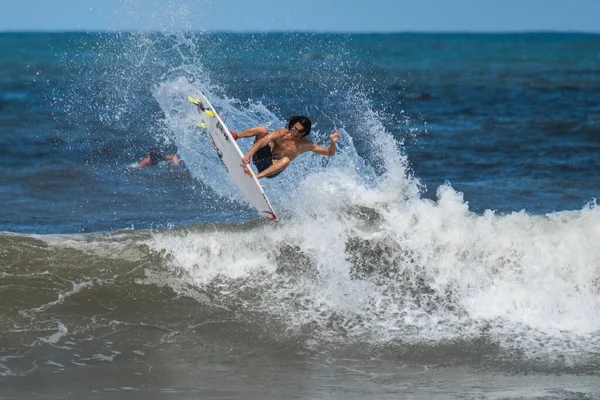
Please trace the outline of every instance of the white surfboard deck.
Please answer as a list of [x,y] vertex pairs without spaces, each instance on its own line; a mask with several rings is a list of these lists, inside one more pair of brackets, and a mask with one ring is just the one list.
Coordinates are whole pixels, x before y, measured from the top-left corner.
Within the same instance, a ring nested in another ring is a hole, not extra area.
[[196,106],[201,117],[200,127],[204,129],[208,134],[209,138],[228,174],[244,196],[259,212],[262,216],[274,222],[280,222],[254,172],[249,164],[243,163],[242,159],[244,155],[238,146],[230,131],[213,107],[211,103],[201,91],[196,90],[193,96],[188,96],[188,100]]

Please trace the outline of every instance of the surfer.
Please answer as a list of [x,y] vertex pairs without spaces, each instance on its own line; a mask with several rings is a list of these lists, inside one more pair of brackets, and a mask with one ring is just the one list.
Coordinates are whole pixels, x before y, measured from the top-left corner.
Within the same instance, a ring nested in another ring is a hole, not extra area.
[[151,147],[148,151],[145,157],[137,164],[136,168],[142,168],[152,166],[157,166],[161,160],[165,160],[167,168],[168,167],[174,166],[179,167],[185,167],[184,161],[176,154],[167,154],[163,155],[155,149]]
[[260,174],[255,176],[259,179],[263,177],[272,178],[281,173],[290,163],[294,158],[303,153],[309,151],[326,156],[333,156],[336,152],[336,144],[340,137],[339,131],[332,131],[330,135],[330,145],[326,147],[319,146],[305,137],[310,134],[311,126],[311,120],[304,116],[294,116],[289,119],[286,127],[269,132],[266,126],[257,126],[232,134],[235,139],[251,137],[255,137],[255,142],[248,152],[241,160],[248,165],[251,159]]

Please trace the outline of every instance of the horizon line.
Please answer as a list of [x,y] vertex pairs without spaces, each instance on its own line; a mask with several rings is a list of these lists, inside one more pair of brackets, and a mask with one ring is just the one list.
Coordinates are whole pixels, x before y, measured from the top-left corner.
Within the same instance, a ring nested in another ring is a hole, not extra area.
[[572,34],[599,35],[600,31],[572,30],[561,29],[559,30],[543,29],[521,30],[411,30],[386,31],[368,30],[355,31],[337,30],[236,30],[214,29],[215,30],[201,29],[180,29],[176,30],[162,29],[72,29],[59,29],[37,30],[18,29],[0,30],[0,34],[19,33],[23,34],[32,33],[50,34],[55,33],[159,33],[174,32],[197,33],[215,33],[238,34],[269,34],[274,33],[307,34],[363,34],[367,35],[374,34],[386,35],[403,34],[462,34],[485,35],[520,34]]

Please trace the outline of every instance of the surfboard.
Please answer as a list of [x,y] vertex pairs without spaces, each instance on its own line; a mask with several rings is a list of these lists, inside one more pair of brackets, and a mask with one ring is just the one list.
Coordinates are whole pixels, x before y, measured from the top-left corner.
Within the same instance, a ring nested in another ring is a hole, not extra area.
[[207,132],[211,143],[223,165],[234,183],[239,189],[242,194],[259,212],[264,217],[274,222],[280,222],[254,172],[249,164],[244,163],[242,159],[244,155],[238,146],[230,131],[205,95],[201,91],[196,90],[193,96],[188,96],[188,101],[195,105],[200,115],[201,120],[198,126]]

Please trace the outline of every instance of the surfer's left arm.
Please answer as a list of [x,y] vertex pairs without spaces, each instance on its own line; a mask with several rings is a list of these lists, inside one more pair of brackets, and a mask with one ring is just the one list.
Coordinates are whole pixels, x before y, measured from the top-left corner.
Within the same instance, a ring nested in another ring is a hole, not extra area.
[[328,147],[324,147],[320,146],[313,142],[310,150],[318,154],[328,156],[334,156],[336,152],[336,144],[340,137],[339,131],[332,131],[330,135],[330,144]]
[[148,166],[151,164],[151,160],[150,156],[147,156],[141,160],[140,161],[136,166],[135,168],[143,168]]
[[248,152],[242,159],[243,163],[249,164],[252,157],[259,149],[267,145],[272,141],[282,136],[285,132],[281,130],[276,130],[266,135],[260,139],[255,142]]

